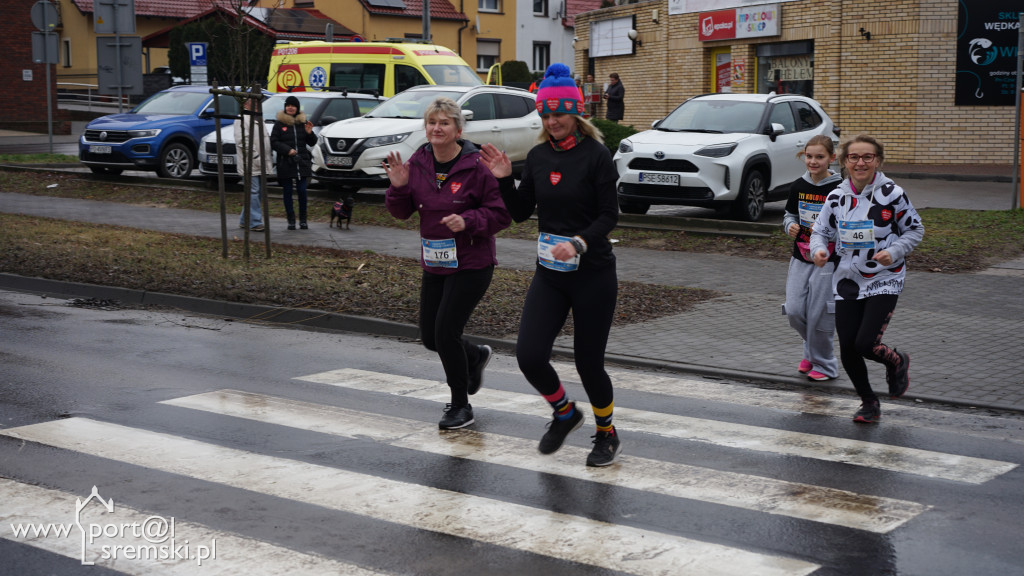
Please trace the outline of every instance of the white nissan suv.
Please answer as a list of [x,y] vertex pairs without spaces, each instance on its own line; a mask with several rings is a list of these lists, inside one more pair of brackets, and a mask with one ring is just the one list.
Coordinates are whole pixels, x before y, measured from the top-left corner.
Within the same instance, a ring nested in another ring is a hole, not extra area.
[[450,98],[461,106],[466,123],[461,137],[478,145],[490,143],[507,153],[516,172],[522,168],[527,153],[536,143],[541,130],[541,120],[535,108],[535,95],[525,90],[506,86],[484,85],[470,87],[460,86],[423,85],[410,88],[394,96],[364,116],[335,122],[321,131],[313,151],[313,175],[319,182],[347,189],[388,186],[388,179],[381,165],[390,151],[398,151],[404,162],[427,141],[423,114],[429,103],[442,96]]
[[664,118],[654,123],[651,130],[638,133],[622,140],[614,157],[619,176],[617,187],[620,210],[628,214],[645,214],[652,204],[712,207],[720,212],[732,211],[736,217],[750,222],[761,219],[765,203],[785,198],[789,183],[800,177],[805,169],[800,153],[813,135],[824,134],[838,144],[839,130],[815,100],[800,95],[752,94],[725,94],[698,95],[686,101]]

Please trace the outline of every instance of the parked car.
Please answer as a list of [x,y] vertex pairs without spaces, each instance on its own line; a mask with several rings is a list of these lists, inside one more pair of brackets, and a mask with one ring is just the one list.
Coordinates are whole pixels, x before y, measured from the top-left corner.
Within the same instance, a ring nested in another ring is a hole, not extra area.
[[[284,101],[292,94],[299,99],[300,109],[314,125],[314,132],[318,133],[323,127],[340,120],[344,120],[360,116],[372,110],[386,98],[365,94],[342,92],[321,92],[275,93],[263,102],[263,109],[265,128],[269,135],[273,127],[275,117],[284,107]],[[230,180],[240,179],[236,165],[236,152],[233,124],[220,129],[225,177]],[[199,168],[203,175],[216,177],[218,173],[218,164],[216,131],[212,131],[202,139]]]
[[768,94],[708,94],[689,99],[645,131],[622,140],[614,157],[619,176],[618,195],[621,212],[644,215],[652,204],[712,207],[723,213],[731,210],[736,217],[749,221],[760,220],[766,202],[786,198],[788,184],[802,175],[805,169],[800,153],[812,135],[825,134],[838,144],[839,131],[817,101],[803,96]]
[[[128,113],[103,116],[88,123],[79,143],[80,161],[96,173],[119,174],[126,169],[156,171],[160,176],[170,178],[187,178],[197,165],[197,152],[201,139],[215,129],[214,100],[209,86],[184,85],[172,87],[154,94]],[[230,124],[239,111],[239,104],[234,97],[220,96],[220,114],[224,116],[223,123]]]
[[398,151],[404,160],[427,141],[423,115],[425,109],[436,98],[443,96],[453,99],[462,107],[466,122],[462,137],[479,145],[491,143],[507,152],[516,171],[521,170],[528,151],[535,145],[541,129],[541,120],[535,109],[535,96],[526,90],[506,86],[486,85],[469,87],[424,85],[411,88],[393,97],[365,116],[338,122],[324,128],[313,151],[313,175],[321,182],[349,188],[370,187],[387,187],[388,180],[381,165],[390,151]]

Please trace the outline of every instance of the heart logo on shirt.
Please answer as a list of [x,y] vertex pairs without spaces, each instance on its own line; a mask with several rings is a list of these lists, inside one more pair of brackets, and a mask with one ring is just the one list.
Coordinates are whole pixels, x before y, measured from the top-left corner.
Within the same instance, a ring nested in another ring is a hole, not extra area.
[[458,192],[461,188],[462,187],[462,183],[452,183],[451,188],[452,195]]
[[551,184],[553,185],[557,185],[560,181],[562,177],[562,174],[558,172],[552,172],[549,176]]
[[881,215],[883,222],[887,222],[891,219],[893,214],[891,210],[886,209],[882,209],[884,210],[881,210]]

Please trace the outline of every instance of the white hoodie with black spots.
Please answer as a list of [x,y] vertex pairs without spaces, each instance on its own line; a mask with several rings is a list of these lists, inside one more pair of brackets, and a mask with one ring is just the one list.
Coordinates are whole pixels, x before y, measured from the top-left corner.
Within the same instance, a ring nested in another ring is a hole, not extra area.
[[[881,172],[877,172],[873,181],[861,191],[855,191],[848,177],[829,194],[814,225],[810,243],[810,254],[814,254],[819,250],[828,251],[827,245],[833,241],[839,260],[833,277],[833,289],[836,300],[855,300],[882,294],[901,294],[906,272],[905,259],[924,237],[924,227],[916,210],[903,190]],[[886,267],[873,259],[876,253],[887,250],[892,258],[892,264]]]

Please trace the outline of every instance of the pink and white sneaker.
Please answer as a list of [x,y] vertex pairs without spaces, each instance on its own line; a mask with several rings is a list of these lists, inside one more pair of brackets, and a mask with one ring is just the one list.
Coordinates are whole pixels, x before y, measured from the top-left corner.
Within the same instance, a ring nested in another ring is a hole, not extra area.
[[802,359],[798,367],[798,371],[803,374],[807,374],[809,372],[813,370],[813,364],[806,359]]
[[832,379],[832,377],[826,375],[815,370],[811,370],[806,373],[806,375],[810,380],[823,381]]

